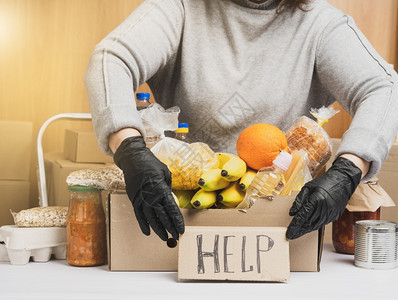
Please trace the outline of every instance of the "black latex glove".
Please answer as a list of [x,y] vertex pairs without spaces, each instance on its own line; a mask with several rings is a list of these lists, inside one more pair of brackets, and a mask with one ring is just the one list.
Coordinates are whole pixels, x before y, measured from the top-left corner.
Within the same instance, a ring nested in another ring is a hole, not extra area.
[[294,216],[287,230],[286,235],[287,239],[294,239],[312,231],[316,230],[329,223],[339,218],[342,214],[348,202],[359,183],[361,178],[362,172],[351,160],[339,156],[333,163],[332,167],[321,176],[305,184],[296,198],[289,212],[289,216]]
[[166,241],[168,237],[166,230],[177,240],[179,235],[184,233],[184,222],[183,217],[171,193],[171,174],[167,166],[160,161],[147,147],[142,136],[128,137],[123,141],[113,156],[116,164],[123,172],[126,185],[126,192],[133,206],[137,220],[142,231],[146,235],[150,235],[150,226],[162,240]]

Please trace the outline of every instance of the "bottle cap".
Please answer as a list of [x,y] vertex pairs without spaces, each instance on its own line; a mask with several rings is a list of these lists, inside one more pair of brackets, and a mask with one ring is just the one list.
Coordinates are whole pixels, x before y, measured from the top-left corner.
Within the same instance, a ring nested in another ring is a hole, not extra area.
[[292,160],[292,155],[287,152],[283,151],[281,151],[279,155],[274,159],[273,164],[285,171],[288,169]]
[[150,93],[137,93],[136,96],[137,100],[149,100],[150,98]]
[[178,123],[178,128],[189,128],[188,123]]
[[179,123],[178,125],[178,129],[174,131],[176,132],[174,133],[189,133],[189,128],[188,123]]

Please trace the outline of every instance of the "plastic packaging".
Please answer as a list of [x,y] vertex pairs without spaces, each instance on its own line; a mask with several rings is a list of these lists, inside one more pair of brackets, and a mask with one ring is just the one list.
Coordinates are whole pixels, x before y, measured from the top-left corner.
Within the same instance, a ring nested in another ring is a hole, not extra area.
[[104,190],[112,191],[125,190],[125,183],[124,178],[123,171],[115,165],[112,164],[107,166],[93,169],[84,169],[71,172],[68,176],[66,180],[68,186],[89,186]]
[[162,106],[156,103],[151,103],[147,108],[140,111],[140,116],[141,116],[146,133],[145,137],[146,147],[151,148],[162,139],[165,137],[164,131],[175,131],[178,127],[178,116],[181,110],[176,106],[172,107],[165,110]]
[[291,151],[292,159],[291,163],[288,169],[284,174],[286,182],[285,186],[279,195],[283,196],[290,195],[293,190],[300,190],[306,183],[312,179],[308,166],[309,160],[307,152],[304,150],[295,150]]
[[0,261],[10,261],[11,264],[16,265],[23,265],[28,263],[31,257],[36,262],[48,262],[53,254],[54,254],[55,259],[66,259],[66,227],[18,227],[14,225],[7,225],[0,227]]
[[29,209],[22,210],[18,213],[10,211],[13,216],[15,225],[22,227],[62,227],[66,226],[66,217],[68,209],[67,207],[55,206],[49,206],[45,207],[37,207]]
[[105,216],[103,208],[100,201],[101,191],[92,187],[80,186],[69,186],[70,196],[70,200],[67,221],[67,260],[70,265],[79,266],[90,266],[101,265],[106,262],[106,233]]
[[178,128],[179,129],[175,130],[175,138],[182,141],[187,141],[189,130],[189,128],[188,123],[180,123],[178,124]]
[[304,116],[299,118],[294,124],[286,133],[289,150],[298,150],[303,149],[308,153],[309,159],[308,167],[313,178],[317,177],[322,169],[330,158],[332,153],[332,143],[330,138],[326,132],[321,126],[339,111],[334,109],[333,107],[322,107],[319,109],[311,109],[310,113],[318,120],[316,121]]
[[288,169],[292,159],[292,155],[286,152],[282,151],[274,160],[272,166],[260,169],[247,189],[244,200],[241,202],[245,203],[236,207],[241,209],[243,205],[248,206],[244,208],[250,207],[255,201],[261,198],[272,200],[274,196],[280,194],[285,185],[285,181],[284,174]]
[[140,111],[147,108],[151,103],[150,102],[150,93],[137,93],[136,96],[136,106],[138,111]]
[[212,151],[208,145],[203,143],[188,143],[172,138],[165,137],[152,148],[151,150],[160,161],[167,165],[172,175],[172,188],[178,190],[191,190],[199,188],[198,181],[204,172],[209,170],[219,163],[216,153]]

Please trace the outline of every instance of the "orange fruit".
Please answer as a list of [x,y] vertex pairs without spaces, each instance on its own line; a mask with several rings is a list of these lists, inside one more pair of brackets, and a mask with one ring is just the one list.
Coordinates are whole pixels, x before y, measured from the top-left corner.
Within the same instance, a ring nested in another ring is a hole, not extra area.
[[244,160],[249,167],[253,169],[258,170],[264,167],[272,166],[272,161],[279,155],[280,151],[287,151],[287,140],[285,135],[278,127],[264,123],[258,123],[248,127],[242,131],[237,141],[237,152],[240,158]]

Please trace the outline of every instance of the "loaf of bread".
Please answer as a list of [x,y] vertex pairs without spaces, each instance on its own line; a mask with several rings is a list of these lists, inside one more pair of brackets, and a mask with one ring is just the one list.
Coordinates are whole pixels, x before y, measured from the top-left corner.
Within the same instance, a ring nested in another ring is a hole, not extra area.
[[308,167],[311,173],[312,177],[316,177],[330,158],[332,153],[332,143],[326,131],[313,120],[305,116],[299,118],[292,127],[288,130],[286,134],[288,146],[290,150],[299,150],[303,149],[307,152],[309,159]]

